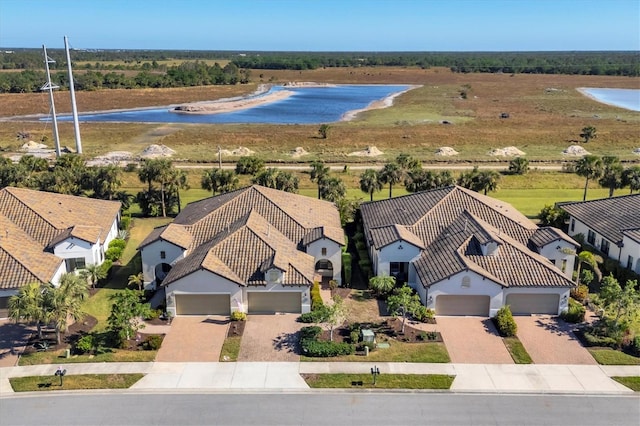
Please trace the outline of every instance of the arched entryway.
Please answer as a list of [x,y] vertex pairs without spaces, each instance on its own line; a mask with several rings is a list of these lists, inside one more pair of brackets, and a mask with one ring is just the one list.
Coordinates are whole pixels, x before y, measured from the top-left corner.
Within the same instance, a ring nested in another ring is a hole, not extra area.
[[161,263],[161,264],[156,265],[155,270],[156,286],[160,286],[162,282],[166,277],[169,272],[172,268],[173,267],[169,264],[165,263]]
[[329,277],[333,278],[333,267],[332,262],[327,259],[322,259],[318,261],[317,260],[315,267],[315,271],[319,274],[324,277]]

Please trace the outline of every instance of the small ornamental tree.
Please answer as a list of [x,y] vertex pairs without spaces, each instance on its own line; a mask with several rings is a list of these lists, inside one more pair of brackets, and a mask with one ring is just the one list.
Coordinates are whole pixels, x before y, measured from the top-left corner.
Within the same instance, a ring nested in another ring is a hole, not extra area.
[[326,316],[324,322],[330,333],[330,341],[333,341],[333,333],[336,327],[338,327],[344,323],[347,317],[348,313],[347,308],[343,300],[340,296],[336,295],[332,298],[333,303],[327,306],[326,307]]
[[107,320],[109,329],[118,337],[121,343],[129,339],[139,330],[145,326],[141,318],[149,314],[151,309],[149,304],[144,304],[140,303],[140,296],[141,292],[136,290],[126,289],[110,296],[110,300],[114,303],[111,308],[111,313]]
[[410,316],[415,314],[423,306],[418,295],[414,293],[412,289],[406,285],[402,287],[394,290],[394,294],[389,296],[387,300],[388,311],[394,316],[402,316],[402,328],[401,332],[404,334],[406,319]]

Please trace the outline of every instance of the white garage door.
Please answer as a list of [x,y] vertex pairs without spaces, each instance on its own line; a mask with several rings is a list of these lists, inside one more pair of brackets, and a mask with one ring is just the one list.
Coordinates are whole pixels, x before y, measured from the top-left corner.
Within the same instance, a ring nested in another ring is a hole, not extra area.
[[271,292],[267,293],[259,292],[248,292],[248,312],[256,314],[259,313],[274,313],[278,312],[291,313],[301,313],[301,293],[297,292]]
[[230,295],[192,294],[179,294],[175,296],[176,310],[176,315],[230,315]]
[[489,316],[490,300],[490,296],[474,295],[441,295],[436,297],[436,314],[439,315],[462,316]]
[[508,294],[506,300],[506,304],[510,306],[512,313],[515,315],[546,314],[557,315],[559,307],[559,294]]

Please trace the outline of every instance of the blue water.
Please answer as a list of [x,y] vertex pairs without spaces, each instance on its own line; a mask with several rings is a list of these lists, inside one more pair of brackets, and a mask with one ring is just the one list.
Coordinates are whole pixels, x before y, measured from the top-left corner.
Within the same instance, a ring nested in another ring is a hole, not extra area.
[[640,90],[636,89],[622,89],[600,88],[584,88],[583,90],[598,101],[604,103],[616,106],[633,111],[640,111]]
[[[402,85],[341,85],[321,87],[287,87],[275,86],[271,88],[270,92],[285,90],[296,92],[286,99],[231,113],[205,114],[177,114],[169,111],[169,107],[142,110],[85,114],[80,113],[78,121],[91,122],[138,122],[171,123],[258,123],[281,124],[315,124],[339,121],[347,112],[364,108],[375,101],[383,99],[395,93],[406,90],[410,86]],[[71,116],[58,116],[60,121],[71,121]]]

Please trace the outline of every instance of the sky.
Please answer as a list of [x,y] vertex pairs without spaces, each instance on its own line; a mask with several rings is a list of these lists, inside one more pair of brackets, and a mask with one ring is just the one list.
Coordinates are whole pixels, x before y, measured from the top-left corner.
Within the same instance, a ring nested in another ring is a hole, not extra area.
[[151,49],[257,51],[533,51],[640,50],[640,0],[170,0],[0,0],[0,47],[62,48],[65,34],[72,48],[87,49]]

